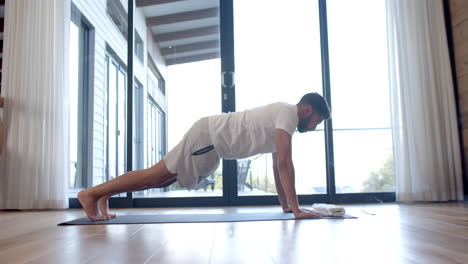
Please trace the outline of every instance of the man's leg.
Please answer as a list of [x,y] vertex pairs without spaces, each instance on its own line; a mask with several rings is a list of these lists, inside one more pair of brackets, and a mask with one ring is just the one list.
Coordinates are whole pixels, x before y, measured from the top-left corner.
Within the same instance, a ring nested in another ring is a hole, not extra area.
[[[113,195],[124,192],[134,191],[147,189],[165,187],[175,182],[176,180],[176,174],[171,173],[167,168],[164,160],[162,160],[152,167],[147,169],[128,172],[116,178],[97,186],[83,190],[78,193],[78,198],[85,211],[86,215],[93,221],[100,221],[109,219],[112,216],[108,214],[108,198]],[[100,206],[102,206],[101,211],[104,215],[99,215]]]
[[109,198],[112,196],[110,195],[103,197],[98,200],[98,207],[101,214],[101,216],[103,216],[107,218],[108,219],[117,217],[116,216],[116,214],[110,214],[109,211]]
[[[108,202],[109,204],[109,199],[111,196],[112,195],[108,195],[99,199],[98,203],[98,207],[101,214],[101,216],[105,216],[107,218],[105,219],[115,218],[117,214],[113,214],[109,213],[109,209]],[[160,184],[160,185],[153,187],[156,188],[162,188],[167,187],[176,182],[178,180],[174,177],[169,180]],[[137,190],[133,190],[135,191],[144,190],[149,188],[144,187],[142,188]]]

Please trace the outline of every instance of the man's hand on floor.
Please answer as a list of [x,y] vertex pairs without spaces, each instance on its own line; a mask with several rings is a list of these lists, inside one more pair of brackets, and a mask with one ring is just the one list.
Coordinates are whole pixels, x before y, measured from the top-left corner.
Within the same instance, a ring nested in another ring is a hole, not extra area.
[[299,208],[294,214],[296,219],[311,218],[320,218],[326,216],[326,215],[318,213],[312,210],[301,208]]

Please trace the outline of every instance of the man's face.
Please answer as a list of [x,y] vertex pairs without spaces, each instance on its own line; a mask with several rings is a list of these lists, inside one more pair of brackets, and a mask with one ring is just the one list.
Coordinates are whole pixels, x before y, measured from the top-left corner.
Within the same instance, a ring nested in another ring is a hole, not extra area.
[[316,129],[316,128],[324,119],[322,116],[314,111],[313,110],[310,114],[300,119],[299,119],[297,128],[300,133],[302,133],[312,131]]

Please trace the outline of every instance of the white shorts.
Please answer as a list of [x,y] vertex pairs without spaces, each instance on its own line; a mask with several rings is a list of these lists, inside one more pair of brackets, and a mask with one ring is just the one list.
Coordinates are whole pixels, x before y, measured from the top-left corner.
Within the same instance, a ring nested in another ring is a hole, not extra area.
[[193,125],[184,136],[181,142],[179,143],[163,158],[169,171],[176,174],[177,181],[181,187],[189,187],[198,183],[205,177],[207,177],[214,173],[219,166],[220,162],[220,157],[214,148],[208,129],[208,118],[202,118]]

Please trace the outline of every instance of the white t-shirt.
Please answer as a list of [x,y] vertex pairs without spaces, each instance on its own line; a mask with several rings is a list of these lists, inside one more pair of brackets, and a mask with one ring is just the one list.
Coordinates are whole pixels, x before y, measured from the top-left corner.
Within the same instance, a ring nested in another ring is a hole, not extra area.
[[268,105],[240,112],[229,113],[208,117],[208,129],[215,149],[222,158],[229,159],[240,159],[263,153],[271,153],[276,152],[275,139],[274,141],[275,129],[282,129],[292,136],[298,125],[297,106],[284,103],[275,103]]

